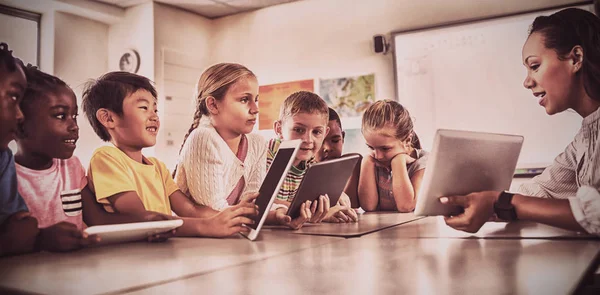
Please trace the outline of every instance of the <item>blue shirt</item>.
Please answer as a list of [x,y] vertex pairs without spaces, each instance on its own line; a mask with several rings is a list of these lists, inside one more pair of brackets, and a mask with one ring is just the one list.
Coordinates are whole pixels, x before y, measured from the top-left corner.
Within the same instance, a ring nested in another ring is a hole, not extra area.
[[14,159],[10,149],[0,150],[0,224],[4,223],[7,218],[17,212],[22,211],[29,211],[24,200],[18,192],[16,171]]

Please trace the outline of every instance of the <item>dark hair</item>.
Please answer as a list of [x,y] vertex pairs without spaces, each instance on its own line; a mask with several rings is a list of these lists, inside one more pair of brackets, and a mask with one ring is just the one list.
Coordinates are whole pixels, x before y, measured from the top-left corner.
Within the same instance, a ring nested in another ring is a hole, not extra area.
[[544,46],[549,49],[553,49],[558,55],[560,59],[565,59],[574,47],[578,45],[583,48],[584,55],[581,73],[585,90],[590,97],[595,100],[600,101],[600,19],[595,15],[588,11],[576,8],[568,8],[547,16],[539,16],[533,22],[529,31],[529,35],[539,31],[544,37]]
[[335,120],[338,124],[340,128],[341,129],[343,130],[340,118],[338,114],[333,108],[329,107],[329,121],[331,121]]
[[41,98],[46,98],[48,94],[56,94],[62,87],[72,91],[70,87],[62,80],[55,76],[50,75],[41,71],[35,66],[29,64],[24,68],[27,81],[27,87],[20,103],[20,107],[26,118],[30,106],[32,106],[35,100]]
[[86,83],[83,93],[82,107],[85,113],[87,118],[95,132],[103,141],[110,141],[110,135],[96,117],[96,113],[99,109],[104,108],[112,111],[121,116],[123,113],[123,102],[126,97],[141,89],[145,90],[151,93],[154,98],[158,96],[156,90],[149,79],[145,77],[131,73],[117,71],[105,74],[96,80]]
[[22,61],[12,55],[12,50],[9,50],[8,44],[4,43],[0,43],[0,66],[3,66],[2,65],[6,68],[8,72],[14,72],[17,68],[17,66],[24,68]]

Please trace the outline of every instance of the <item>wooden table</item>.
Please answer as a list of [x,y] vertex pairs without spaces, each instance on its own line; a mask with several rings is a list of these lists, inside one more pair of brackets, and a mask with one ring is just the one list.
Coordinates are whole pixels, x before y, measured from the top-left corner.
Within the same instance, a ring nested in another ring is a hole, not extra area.
[[[312,235],[304,235],[273,229],[262,232],[259,240],[252,242],[240,237],[225,239],[175,239],[159,244],[135,243],[88,249],[68,254],[52,253],[40,253],[0,259],[0,294],[3,290],[37,293],[64,294],[217,294],[428,294],[566,294],[575,290],[584,276],[594,271],[599,263],[600,241],[575,236],[571,239],[552,240],[536,238],[515,238],[515,233],[535,232],[533,225],[517,224],[520,230],[509,230],[514,234],[482,239],[476,236],[442,235],[437,234],[451,232],[439,218],[424,218],[351,239]],[[556,236],[563,234],[559,229],[539,227],[546,234],[555,229]],[[374,216],[360,220],[365,223],[379,219]]]
[[208,273],[204,275],[137,291],[132,294],[187,294],[199,292],[205,294],[429,294],[567,294],[575,290],[585,275],[593,271],[592,265],[597,262],[600,244],[593,240],[525,240],[513,239],[499,240],[443,238],[437,239],[403,238],[402,225],[366,236],[337,243],[331,243],[289,254]]
[[192,238],[173,238],[164,243],[150,243],[140,242],[85,249],[69,253],[40,253],[4,258],[0,258],[0,295],[2,288],[36,293],[53,294],[85,294],[118,293],[170,282],[185,278],[197,276],[221,269],[281,255],[287,255],[304,249],[344,240],[339,238],[298,235],[279,232],[275,234],[265,233],[256,241],[252,242],[240,236],[224,239]]

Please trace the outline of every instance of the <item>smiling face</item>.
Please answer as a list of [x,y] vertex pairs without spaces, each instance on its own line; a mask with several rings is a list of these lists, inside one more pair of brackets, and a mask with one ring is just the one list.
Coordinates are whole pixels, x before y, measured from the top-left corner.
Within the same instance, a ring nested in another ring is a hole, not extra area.
[[376,130],[368,129],[363,130],[363,135],[368,147],[371,151],[370,156],[382,165],[389,166],[392,158],[401,153],[410,153],[407,142],[403,142],[394,136],[395,130],[390,127],[385,127]]
[[286,118],[281,122],[275,122],[275,131],[280,139],[287,140],[301,139],[302,142],[296,156],[294,163],[296,166],[302,161],[307,161],[313,158],[322,146],[325,136],[329,130],[327,119],[326,115],[316,112],[309,113],[301,112]]
[[532,90],[534,96],[538,98],[538,103],[543,107],[549,115],[555,114],[574,107],[577,103],[575,75],[579,69],[572,59],[568,58],[561,60],[555,50],[546,48],[544,44],[544,35],[540,32],[534,32],[529,37],[524,45],[522,53],[523,63],[527,70],[527,75],[523,84],[525,88]]
[[27,84],[24,72],[19,65],[15,71],[9,72],[5,65],[0,65],[0,150],[8,149],[8,143],[14,139],[17,129],[18,124],[24,117],[19,106],[19,104],[22,98]]
[[79,135],[77,121],[78,109],[76,97],[72,90],[67,87],[61,87],[52,93],[48,93],[41,97],[31,99],[31,104],[24,107],[23,112],[27,114],[26,118],[23,122],[23,134],[19,135],[17,142],[21,151],[21,149],[26,153],[33,154],[50,159],[54,158],[67,159],[73,155]]
[[250,76],[242,78],[230,86],[223,98],[220,100],[215,100],[216,108],[211,116],[215,127],[222,136],[231,136],[236,137],[242,134],[247,134],[253,131],[259,111],[257,103],[258,101],[258,83],[256,77]]
[[113,113],[114,123],[114,128],[108,129],[114,144],[119,147],[126,147],[136,150],[140,150],[143,148],[154,146],[156,143],[156,139],[160,125],[157,107],[157,100],[149,91],[141,89],[127,96],[123,101],[123,114],[119,116]]
[[323,142],[322,147],[317,154],[318,161],[323,161],[331,159],[336,159],[341,157],[343,148],[344,140],[344,132],[341,128],[339,123],[335,120],[330,120],[328,124],[329,130]]

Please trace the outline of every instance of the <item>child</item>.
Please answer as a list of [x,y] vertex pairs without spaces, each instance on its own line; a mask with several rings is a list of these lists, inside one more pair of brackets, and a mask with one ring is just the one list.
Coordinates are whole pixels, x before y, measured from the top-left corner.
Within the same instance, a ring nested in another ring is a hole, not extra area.
[[[78,108],[75,94],[67,84],[58,78],[42,72],[35,67],[28,66],[25,71],[28,82],[26,91],[20,103],[25,118],[19,125],[17,136],[18,151],[15,157],[17,174],[19,179],[18,190],[29,208],[31,215],[37,219],[39,227],[46,227],[64,222],[65,227],[74,227],[79,231],[84,229],[82,198],[90,190],[82,190],[87,184],[85,171],[78,158],[73,155],[79,133],[77,122]],[[89,204],[85,211],[89,214],[103,214],[108,216],[106,223],[131,222],[150,220],[161,220],[167,218],[158,216],[147,216],[141,219],[119,214],[107,214],[95,204]],[[158,236],[159,240],[169,236]]]
[[[278,120],[274,124],[274,128],[277,138],[270,140],[266,166],[270,165],[282,140],[302,139],[302,143],[291,168],[286,177],[275,202],[286,210],[296,194],[299,185],[307,169],[315,160],[315,156],[322,146],[325,137],[329,131],[328,122],[328,108],[324,100],[314,93],[305,91],[299,91],[288,96],[281,106]],[[337,204],[330,210],[329,196],[321,195],[316,203],[314,201],[310,209],[313,215],[309,222],[317,223],[322,221],[335,222],[341,222],[356,221],[356,213],[351,208]]]
[[248,229],[241,225],[252,223],[251,219],[244,216],[256,214],[256,206],[250,202],[243,202],[216,215],[206,218],[197,218],[203,215],[200,209],[187,197],[178,188],[164,164],[155,158],[147,158],[142,153],[143,148],[155,145],[160,124],[157,112],[157,94],[155,89],[147,78],[137,75],[124,72],[111,72],[88,84],[83,94],[83,107],[87,117],[95,132],[102,140],[110,142],[113,146],[106,146],[96,149],[91,158],[88,174],[90,189],[95,193],[97,201],[109,212],[125,213],[140,216],[152,211],[164,214],[170,214],[172,210],[183,219],[184,223],[175,234],[179,236],[212,236],[217,237],[228,236]]
[[7,44],[1,42],[0,47],[0,256],[24,253],[39,250],[64,251],[75,249],[89,242],[95,241],[95,237],[87,237],[75,228],[61,223],[45,228],[39,229],[37,219],[31,216],[25,203],[18,191],[16,169],[12,154],[7,144],[13,139],[18,129],[18,125],[24,118],[19,105],[27,86],[27,82],[22,64],[12,56],[12,52],[8,48]]
[[414,210],[416,199],[424,173],[428,153],[421,149],[419,140],[413,129],[413,123],[407,110],[396,101],[388,100],[382,100],[374,103],[363,113],[362,124],[362,133],[368,147],[373,152],[368,156],[364,157],[362,161],[358,189],[358,194],[361,207],[366,211],[383,210],[390,210],[402,212],[410,212]]
[[242,65],[230,63],[221,63],[209,67],[201,76],[197,85],[197,106],[193,122],[184,139],[180,152],[178,167],[175,174],[175,180],[184,193],[200,205],[205,216],[210,216],[238,203],[243,196],[251,195],[255,197],[265,176],[266,150],[267,145],[262,136],[250,133],[255,125],[258,113],[258,83],[254,74]]
[[[322,148],[317,153],[316,158],[319,162],[334,159],[341,158],[342,156],[345,137],[345,131],[343,131],[340,118],[337,112],[329,106],[329,121],[328,123],[329,131],[323,142]],[[343,192],[349,197],[351,206],[353,208],[359,208],[357,189],[360,170],[360,161],[356,166]],[[348,206],[346,203],[345,197],[340,204]],[[361,160],[363,155],[358,154],[360,158]],[[351,153],[343,156],[353,155]]]

